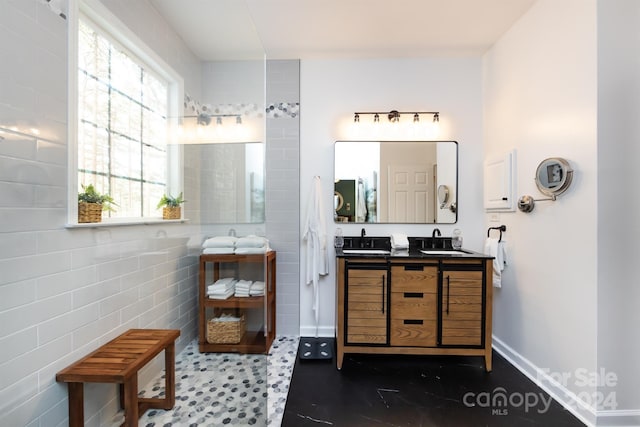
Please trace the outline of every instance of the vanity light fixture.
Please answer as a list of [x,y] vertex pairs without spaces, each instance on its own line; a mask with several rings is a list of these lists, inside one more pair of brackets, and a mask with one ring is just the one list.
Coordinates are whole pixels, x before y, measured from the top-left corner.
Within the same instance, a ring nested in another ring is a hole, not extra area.
[[223,125],[223,118],[228,117],[235,117],[237,124],[242,124],[242,119],[240,114],[215,114],[201,113],[195,116],[182,116],[182,118],[195,118],[197,125],[203,126],[207,126],[211,124],[212,118],[216,118],[216,125]]
[[354,112],[354,122],[359,124],[361,115],[372,115],[374,116],[373,120],[375,124],[379,122],[380,115],[386,115],[390,123],[398,123],[400,120],[402,115],[412,115],[414,124],[420,122],[420,115],[433,115],[433,122],[435,123],[439,122],[439,112],[401,112],[396,110],[392,110],[388,112]]

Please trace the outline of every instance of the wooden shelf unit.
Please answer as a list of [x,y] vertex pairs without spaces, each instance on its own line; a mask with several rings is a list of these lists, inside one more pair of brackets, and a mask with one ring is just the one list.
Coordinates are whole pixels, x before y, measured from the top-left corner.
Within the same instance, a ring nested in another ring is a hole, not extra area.
[[[199,334],[199,351],[203,353],[210,352],[230,352],[260,354],[267,354],[275,337],[276,329],[276,251],[270,251],[264,254],[237,255],[233,254],[204,254],[200,255],[199,279],[198,316]],[[264,272],[265,296],[241,297],[232,297],[222,300],[208,298],[206,294],[207,286],[220,278],[220,271],[223,264],[235,265],[238,270],[241,264],[253,264]],[[215,309],[262,310],[264,314],[262,328],[258,330],[247,330],[239,343],[221,344],[207,342],[207,327],[208,315],[207,309]],[[207,263],[213,264],[213,280],[207,281]]]

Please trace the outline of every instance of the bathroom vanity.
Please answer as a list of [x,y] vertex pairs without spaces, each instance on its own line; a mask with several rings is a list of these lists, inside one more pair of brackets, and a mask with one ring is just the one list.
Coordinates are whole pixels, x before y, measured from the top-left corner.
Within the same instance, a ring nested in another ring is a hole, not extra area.
[[456,251],[447,246],[445,237],[441,241],[439,250],[432,244],[413,240],[409,250],[394,252],[388,248],[374,249],[376,238],[369,238],[368,248],[361,242],[354,244],[359,250],[336,249],[337,269],[336,350],[337,368],[341,369],[345,353],[484,356],[486,372],[492,370],[492,257],[466,250]]

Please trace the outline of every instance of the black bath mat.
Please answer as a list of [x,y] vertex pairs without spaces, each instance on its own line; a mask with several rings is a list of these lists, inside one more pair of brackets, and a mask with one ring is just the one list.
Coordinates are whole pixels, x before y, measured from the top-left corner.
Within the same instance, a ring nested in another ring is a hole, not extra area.
[[321,337],[317,338],[313,337],[301,337],[300,340],[298,353],[301,360],[330,360],[333,356],[333,338],[327,338]]

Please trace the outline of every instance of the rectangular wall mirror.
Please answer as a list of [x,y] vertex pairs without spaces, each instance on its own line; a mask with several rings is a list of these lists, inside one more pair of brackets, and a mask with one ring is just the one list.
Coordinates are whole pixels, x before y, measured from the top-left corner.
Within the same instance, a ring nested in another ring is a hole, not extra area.
[[334,218],[335,222],[376,223],[451,224],[457,222],[457,180],[458,146],[456,141],[336,141],[334,155]]

